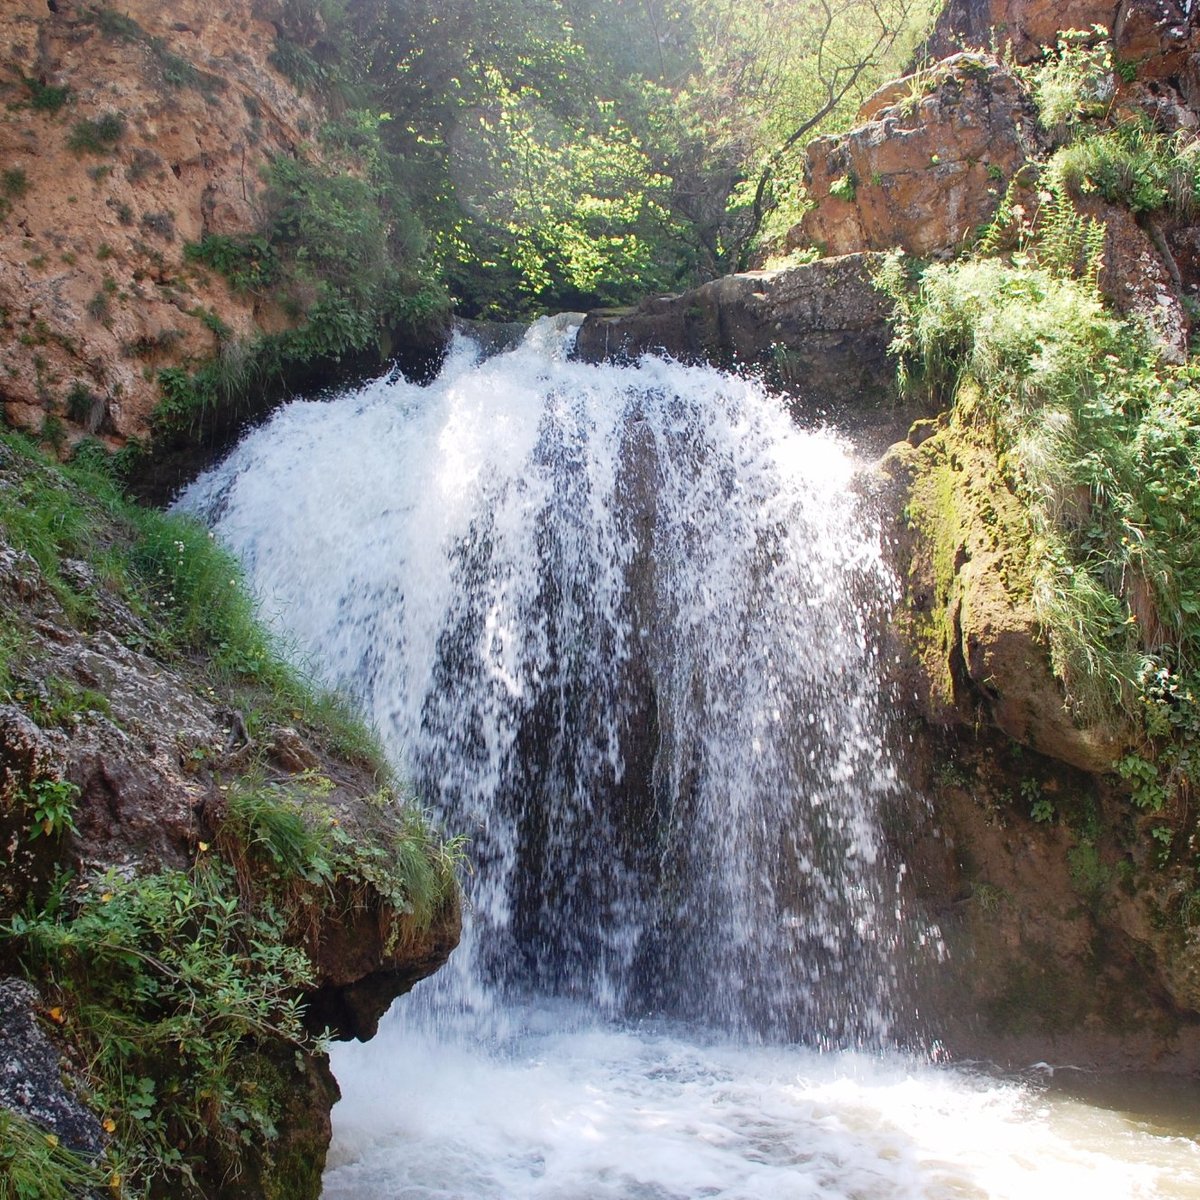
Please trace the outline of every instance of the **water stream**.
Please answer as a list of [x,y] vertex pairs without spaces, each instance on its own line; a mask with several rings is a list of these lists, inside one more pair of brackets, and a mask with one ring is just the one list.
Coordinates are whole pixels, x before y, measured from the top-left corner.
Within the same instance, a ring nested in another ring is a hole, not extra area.
[[902,912],[903,867],[881,834],[890,807],[910,804],[879,668],[877,628],[897,597],[845,443],[829,430],[802,430],[752,381],[656,360],[621,369],[568,362],[569,329],[543,321],[516,350],[488,360],[460,341],[437,382],[424,389],[385,379],[332,401],[291,403],[183,496],[242,557],[266,610],[326,679],[354,694],[378,726],[398,766],[446,828],[470,836],[469,921],[450,964],[397,1005],[368,1047],[339,1047],[334,1062],[343,1091],[325,1186],[329,1200],[435,1197],[676,1198],[1145,1196],[1200,1196],[1196,1129],[1161,1130],[1033,1086],[933,1065],[934,1031],[920,1028],[902,967],[917,953],[937,954],[937,932]]

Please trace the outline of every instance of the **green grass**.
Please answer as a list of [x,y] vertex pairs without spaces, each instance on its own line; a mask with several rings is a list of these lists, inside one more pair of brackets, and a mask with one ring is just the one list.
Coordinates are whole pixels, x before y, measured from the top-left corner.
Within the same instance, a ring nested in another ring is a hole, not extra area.
[[15,1112],[0,1107],[0,1200],[77,1200],[82,1196],[107,1192],[111,1182],[119,1177],[114,1170],[100,1163],[94,1163],[60,1145],[56,1136],[47,1132]]
[[223,852],[251,879],[265,880],[277,909],[298,926],[322,895],[354,896],[355,907],[369,903],[372,894],[389,929],[389,942],[427,930],[457,888],[456,870],[461,858],[461,841],[444,842],[431,836],[428,823],[415,806],[396,797],[389,787],[379,790],[371,817],[350,817],[326,799],[333,783],[322,776],[309,776],[282,785],[248,777],[230,790],[219,839]]
[[[303,945],[320,923],[366,906],[380,922],[389,951],[428,926],[455,896],[459,843],[439,841],[417,809],[384,788],[373,798],[333,796],[333,782],[311,773],[283,782],[266,780],[261,753],[226,779],[229,807],[189,869],[49,880],[72,841],[76,788],[50,775],[22,781],[9,824],[25,851],[48,861],[36,896],[8,894],[0,937],[0,959],[21,962],[64,1017],[63,1028],[89,1087],[89,1102],[113,1130],[111,1158],[85,1186],[99,1186],[120,1175],[125,1197],[172,1196],[200,1200],[208,1181],[262,1168],[293,1152],[276,1139],[285,1093],[319,1044],[304,1030],[300,999],[315,978]],[[17,434],[0,434],[0,532],[15,549],[30,553],[70,620],[86,628],[97,622],[109,588],[138,612],[146,633],[138,645],[244,714],[252,741],[266,743],[273,725],[298,725],[307,741],[390,777],[377,742],[341,700],[317,689],[286,661],[259,622],[235,560],[196,522],[132,506],[123,496],[102,450],[88,446],[67,468],[51,461]],[[0,630],[0,694],[48,727],[68,729],[109,709],[107,699],[67,678],[39,678],[36,649],[28,633],[14,621]],[[0,1143],[0,1196],[44,1173],[46,1192],[10,1191],[14,1197],[83,1194],[70,1172],[77,1165],[20,1131]],[[80,593],[65,558],[86,560],[97,583]],[[282,1044],[286,1069],[265,1069],[264,1047],[276,1056]]]

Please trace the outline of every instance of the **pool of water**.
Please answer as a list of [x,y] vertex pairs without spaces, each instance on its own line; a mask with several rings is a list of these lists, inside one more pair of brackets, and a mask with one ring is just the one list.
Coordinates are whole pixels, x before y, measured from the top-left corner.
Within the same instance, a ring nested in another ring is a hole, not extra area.
[[563,1008],[522,1013],[514,1031],[480,1046],[391,1020],[372,1044],[337,1047],[333,1062],[345,1096],[334,1112],[335,1133],[326,1176],[324,1200],[791,1200],[1127,1200],[1200,1197],[1200,1089],[1192,1081],[1105,1077],[1039,1066],[1020,1078],[904,1056],[737,1044],[676,1027],[614,1027],[564,1019]]

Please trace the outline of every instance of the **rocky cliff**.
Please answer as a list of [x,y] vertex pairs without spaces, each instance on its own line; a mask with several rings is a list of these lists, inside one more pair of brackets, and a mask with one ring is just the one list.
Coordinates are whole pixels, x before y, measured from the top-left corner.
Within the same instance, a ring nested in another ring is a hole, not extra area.
[[[912,867],[910,903],[938,925],[950,954],[918,987],[929,1025],[952,1051],[1007,1059],[1072,1055],[1082,1062],[1190,1068],[1200,1059],[1199,943],[1187,899],[1194,887],[1189,844],[1190,809],[1139,809],[1114,771],[1118,758],[1143,736],[1127,717],[1092,718],[1067,693],[1038,608],[1032,565],[1039,544],[1020,470],[977,393],[954,391],[959,376],[952,370],[924,391],[925,416],[883,460],[877,483],[887,537],[906,594],[892,631],[900,694],[910,700],[915,789],[928,800],[894,831]],[[1064,185],[1047,164],[1064,133],[1041,124],[1028,81],[1012,64],[1037,60],[1068,29],[1115,31],[1105,111],[1113,122],[1185,140],[1196,130],[1200,29],[1190,7],[1144,3],[1050,5],[954,2],[942,14],[920,70],[870,97],[849,133],[817,139],[803,153],[809,210],[788,237],[788,249],[835,256],[773,274],[751,273],[675,297],[655,298],[631,313],[590,314],[578,342],[585,358],[660,349],[675,355],[757,362],[802,412],[811,393],[833,413],[870,411],[888,390],[879,351],[895,313],[862,302],[860,269],[888,250],[904,250],[908,262],[955,259],[982,239],[1009,253],[1033,244],[1049,212],[1067,213]],[[1194,272],[1195,208],[1139,208],[1117,189],[1085,180],[1072,196],[1071,237],[1089,231],[1099,284],[1111,310],[1150,332],[1160,364],[1185,362],[1200,277]],[[1129,594],[1130,620],[1161,629],[1144,595]],[[791,379],[768,365],[779,360],[805,364]],[[868,363],[863,396],[838,380],[862,381]],[[820,297],[820,322],[811,320],[812,294]],[[858,347],[862,361],[841,372]]]
[[[8,1041],[0,1106],[24,1115],[152,1195],[298,1198],[318,1195],[336,1088],[318,1037],[369,1038],[392,1000],[443,963],[458,939],[459,913],[452,858],[390,786],[380,756],[353,721],[286,668],[253,622],[233,564],[198,527],[125,505],[104,477],[78,468],[70,478],[8,435],[0,441],[0,853],[0,974],[25,975],[39,987],[0,985]],[[57,1055],[75,1081],[73,1096],[58,1085]]]
[[[168,5],[143,0],[112,6],[87,0],[13,0],[0,15],[0,99],[7,107],[0,135],[0,393],[6,419],[66,456],[84,438],[98,438],[110,449],[174,441],[194,453],[200,435],[220,441],[294,384],[315,385],[346,369],[347,356],[362,368],[379,367],[398,305],[422,284],[415,261],[392,262],[391,227],[356,149],[327,135],[334,113],[302,68],[317,69],[307,46],[321,35],[319,16],[278,0],[237,0],[215,5],[184,0]],[[332,228],[319,248],[307,247],[293,228],[271,240],[271,177],[289,170],[290,204],[302,195],[310,212],[293,220],[336,222],[348,203],[356,209],[354,231]],[[419,357],[442,346],[444,316],[435,302],[403,326]],[[331,281],[336,255],[359,253],[353,237],[365,237],[367,257]],[[178,470],[163,487],[182,482]]]
[[13,0],[0,14],[0,98],[8,109],[0,130],[4,198],[0,203],[0,320],[0,394],[8,421],[56,443],[97,435],[115,447],[150,434],[150,417],[160,398],[157,373],[161,367],[215,356],[223,344],[287,323],[285,315],[253,294],[235,295],[222,279],[187,262],[183,247],[209,233],[249,233],[257,227],[261,172],[274,155],[291,155],[311,138],[325,116],[312,99],[300,95],[270,62],[277,36],[268,5],[134,2],[111,8],[70,1]]

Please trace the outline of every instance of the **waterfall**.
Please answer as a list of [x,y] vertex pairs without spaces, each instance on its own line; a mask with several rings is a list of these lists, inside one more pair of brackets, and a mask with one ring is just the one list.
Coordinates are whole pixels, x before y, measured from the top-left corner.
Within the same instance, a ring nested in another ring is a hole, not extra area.
[[637,370],[568,362],[569,331],[551,320],[534,327],[518,350],[478,363],[470,344],[458,344],[440,381],[425,389],[386,379],[337,401],[291,404],[183,496],[241,556],[268,611],[277,611],[326,679],[358,697],[411,781],[447,829],[469,835],[474,919],[450,970],[458,1003],[484,1005],[530,992],[573,997],[613,1016],[671,1015],[757,1035],[835,1042],[879,1041],[889,1029],[896,920],[895,873],[880,845],[877,810],[897,792],[897,774],[885,744],[875,630],[895,591],[854,489],[855,461],[835,434],[798,429],[759,384],[712,370],[647,359]]
[[448,831],[469,837],[468,916],[462,944],[442,970],[398,1004],[370,1045],[338,1047],[332,1059],[343,1091],[325,1183],[325,1200],[877,1200],[966,1197],[1012,1200],[1192,1196],[1200,1148],[1107,1113],[1086,1116],[1025,1086],[943,1068],[886,1048],[911,1026],[895,975],[905,956],[898,864],[881,832],[892,809],[912,803],[892,757],[879,632],[897,597],[847,444],[827,430],[801,430],[755,381],[653,359],[623,369],[569,361],[570,329],[555,321],[537,325],[519,348],[486,361],[460,340],[439,379],[425,388],[387,378],[331,400],[290,403],[182,496],[241,557],[266,613],[323,679],[352,693],[381,732],[400,773]]

